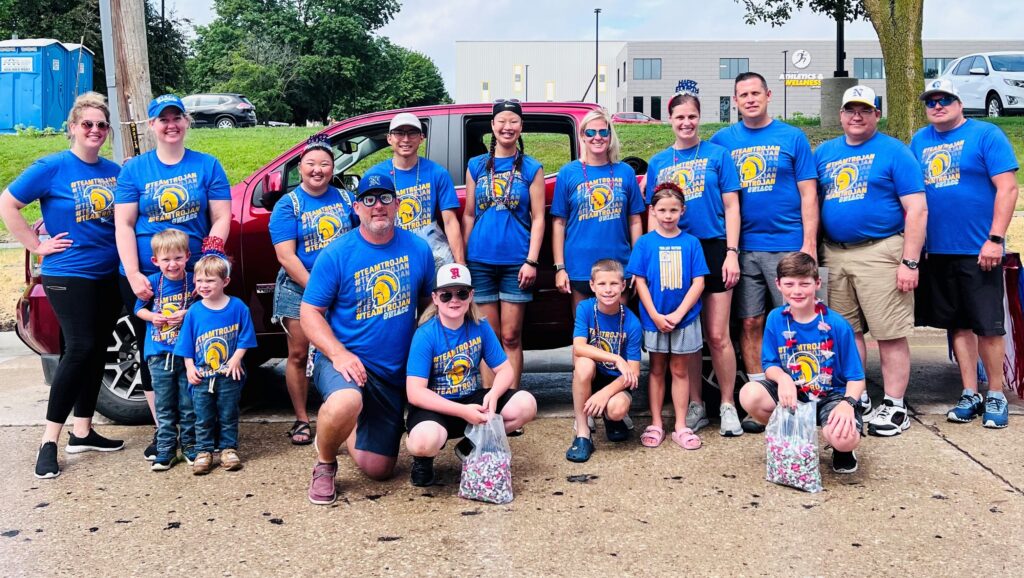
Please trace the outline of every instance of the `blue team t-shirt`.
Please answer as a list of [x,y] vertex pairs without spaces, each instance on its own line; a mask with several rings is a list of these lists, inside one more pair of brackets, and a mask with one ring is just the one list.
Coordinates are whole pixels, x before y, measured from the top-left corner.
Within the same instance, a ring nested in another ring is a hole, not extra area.
[[[664,237],[656,230],[642,236],[634,247],[626,269],[627,273],[641,277],[646,280],[656,311],[662,314],[670,313],[680,306],[695,277],[704,276],[710,274],[698,239],[690,234],[681,232],[675,237],[670,238]],[[685,315],[678,327],[684,327],[697,318],[701,309],[700,299]],[[645,307],[640,308],[642,326],[645,331],[659,331]]]
[[685,194],[685,212],[679,222],[679,228],[699,239],[726,239],[725,210],[722,195],[740,192],[739,177],[728,151],[722,146],[709,142],[700,142],[697,146],[682,150],[671,147],[654,155],[648,165],[645,196],[649,203],[653,197],[656,186],[665,182],[675,182]]
[[849,145],[843,136],[832,139],[819,146],[815,153],[818,176],[819,196],[822,200],[821,219],[827,239],[843,243],[852,243],[889,237],[903,231],[905,219],[900,198],[909,194],[923,193],[924,185],[918,165],[912,153],[901,141],[877,131],[871,139],[857,145]]
[[65,251],[45,256],[42,261],[42,274],[50,276],[67,276],[94,279],[106,277],[116,272],[118,263],[114,229],[114,194],[120,169],[117,164],[102,158],[95,163],[87,163],[67,149],[37,160],[8,186],[13,197],[24,205],[39,199],[46,230],[51,236],[64,232],[73,243]]
[[427,379],[430,390],[447,399],[460,400],[484,387],[478,369],[482,358],[490,368],[496,368],[506,361],[507,357],[500,342],[487,321],[482,321],[478,323],[466,320],[458,330],[447,329],[435,316],[416,330],[411,343],[407,366],[407,375]]
[[296,254],[307,270],[311,270],[314,262],[321,251],[332,242],[354,227],[356,218],[351,197],[347,191],[342,191],[332,186],[319,196],[308,195],[300,184],[292,193],[284,195],[274,206],[269,225],[269,231],[273,245],[289,241],[296,241]]
[[[138,204],[138,216],[135,227],[140,272],[150,275],[159,269],[150,260],[152,254],[150,242],[153,235],[170,227],[176,228],[188,234],[190,242],[190,269],[201,255],[202,241],[208,234],[211,224],[208,203],[212,200],[231,201],[230,188],[226,174],[219,161],[211,155],[186,149],[183,159],[175,165],[167,165],[160,161],[155,151],[150,151],[127,161],[117,182],[116,204]],[[119,270],[124,273],[123,265]]]
[[797,182],[816,179],[814,160],[809,143],[803,131],[778,120],[774,120],[763,128],[749,129],[741,122],[719,130],[710,141],[728,149],[739,174],[741,188],[741,229],[740,248],[745,251],[785,252],[800,250],[803,243],[803,230],[800,195]]
[[315,263],[302,299],[304,303],[327,309],[326,318],[335,337],[367,367],[386,382],[404,390],[405,366],[416,323],[417,301],[430,293],[435,272],[432,252],[425,242],[412,233],[396,228],[392,239],[384,245],[372,244],[364,239],[359,229],[352,230],[324,249]]
[[[148,279],[153,289],[153,297],[147,300],[137,299],[134,308],[134,313],[147,308],[155,313],[168,316],[181,310],[189,308],[196,300],[194,293],[195,288],[192,273],[187,273],[182,279],[174,280],[165,278],[161,272],[149,275]],[[146,322],[147,332],[145,339],[144,348],[147,358],[153,355],[161,355],[174,352],[181,325],[175,326],[166,325],[158,329],[152,322]]]
[[408,231],[420,231],[439,222],[441,218],[441,212],[445,210],[457,210],[460,206],[449,172],[437,163],[419,156],[417,165],[408,170],[397,169],[391,159],[372,167],[369,171],[384,171],[391,175],[396,188],[399,204],[396,220],[396,225]]
[[[586,338],[588,344],[603,350],[620,356],[628,361],[641,361],[642,328],[639,320],[629,308],[624,307],[621,314],[606,314],[597,309],[597,298],[589,298],[579,303],[576,309],[573,338],[582,337]],[[613,363],[597,363],[597,369],[601,374],[616,378],[622,374]]]
[[174,347],[174,355],[192,359],[199,373],[204,377],[214,376],[220,372],[238,349],[252,349],[257,346],[256,336],[249,310],[241,300],[235,297],[229,297],[228,305],[218,310],[210,309],[199,300],[188,308]]
[[[810,323],[801,323],[791,320],[787,324],[787,316],[783,315],[784,306],[773,310],[768,314],[764,330],[761,355],[763,368],[778,367],[789,373],[800,390],[814,392],[820,389],[824,395],[831,391],[844,396],[848,381],[863,380],[865,376],[850,324],[840,315],[827,308],[823,316],[825,323],[831,327],[827,334],[833,341],[831,361],[827,362],[820,349],[823,337],[818,325],[822,317],[816,316]],[[831,384],[826,384],[819,377],[823,365],[831,365],[832,371]],[[790,347],[786,346],[786,331],[793,331],[796,344]]]
[[558,172],[551,209],[552,216],[564,218],[566,222],[566,233],[564,253],[565,264],[570,280],[585,281],[590,279],[592,266],[595,261],[607,258],[615,259],[624,265],[628,262],[631,242],[629,227],[629,216],[645,213],[645,205],[633,169],[623,162],[598,166],[584,164],[578,160],[564,165]]
[[929,253],[946,254],[976,255],[988,238],[993,219],[996,188],[991,180],[995,175],[1019,169],[1012,145],[1002,130],[990,123],[968,119],[963,125],[946,132],[940,132],[931,126],[920,129],[912,139],[910,147],[923,172],[928,210],[926,248]]
[[[519,265],[528,255],[531,225],[531,213],[529,187],[538,171],[542,168],[539,162],[527,155],[523,155],[520,171],[513,173],[515,157],[495,158],[493,171],[494,183],[492,187],[486,165],[489,155],[483,154],[469,160],[468,170],[475,183],[475,221],[468,241],[467,260],[496,265]],[[543,211],[544,207],[534,208]]]

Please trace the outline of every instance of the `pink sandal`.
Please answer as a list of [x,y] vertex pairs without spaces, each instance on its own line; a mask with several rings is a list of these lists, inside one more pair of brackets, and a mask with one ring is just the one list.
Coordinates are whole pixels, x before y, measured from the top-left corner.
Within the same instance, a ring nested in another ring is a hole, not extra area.
[[664,429],[658,426],[650,425],[643,432],[640,439],[643,446],[650,448],[658,448],[664,439]]
[[687,450],[698,450],[702,445],[701,439],[689,428],[683,428],[672,433],[672,440],[680,447]]

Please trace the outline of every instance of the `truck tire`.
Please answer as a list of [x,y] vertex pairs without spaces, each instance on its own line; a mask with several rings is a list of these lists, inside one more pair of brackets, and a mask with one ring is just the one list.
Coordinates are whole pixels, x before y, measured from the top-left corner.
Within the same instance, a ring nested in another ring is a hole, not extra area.
[[126,425],[134,425],[152,423],[152,416],[144,395],[140,388],[141,382],[139,352],[134,330],[126,314],[117,319],[111,342],[108,346],[103,381],[97,401],[97,411],[114,422]]

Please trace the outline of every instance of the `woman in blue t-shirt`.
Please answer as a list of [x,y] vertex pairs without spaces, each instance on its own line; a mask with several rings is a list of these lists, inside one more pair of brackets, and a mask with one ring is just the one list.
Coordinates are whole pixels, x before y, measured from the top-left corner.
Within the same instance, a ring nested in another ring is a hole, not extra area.
[[315,260],[322,250],[353,227],[355,215],[348,192],[340,190],[330,185],[334,172],[334,155],[329,141],[323,136],[314,136],[308,140],[299,158],[298,171],[302,182],[294,191],[284,195],[275,205],[270,220],[269,231],[281,269],[277,276],[273,305],[273,319],[280,322],[287,336],[288,356],[285,370],[286,384],[296,417],[292,427],[287,433],[294,445],[309,445],[313,440],[306,408],[308,391],[307,366],[310,342],[299,324],[300,303]]
[[[104,97],[93,91],[76,98],[67,121],[70,149],[39,159],[9,185],[0,198],[0,214],[9,231],[31,252],[42,257],[42,285],[58,319],[64,344],[59,363],[51,381],[45,427],[35,469],[36,478],[53,478],[61,473],[57,458],[57,442],[64,423],[73,409],[75,417],[66,453],[122,450],[124,441],[104,438],[92,430],[91,424],[103,375],[106,349],[121,306],[117,291],[117,262],[113,216],[114,191],[120,166],[98,156],[110,130],[109,112]],[[43,218],[49,237],[40,238],[19,211],[36,199],[40,202]]]
[[[619,161],[619,143],[609,112],[602,108],[590,111],[581,121],[578,135],[582,143],[581,158],[562,167],[557,177],[552,207],[552,245],[555,269],[555,283],[560,292],[572,294],[574,315],[579,302],[594,295],[590,288],[591,266],[600,259],[613,259],[625,266],[628,262],[632,246],[643,233],[642,215],[647,211],[643,196],[638,186],[634,170],[628,165]],[[628,299],[628,292],[623,292],[624,298]]]
[[521,106],[517,100],[498,100],[492,108],[492,135],[489,153],[469,159],[466,177],[466,198],[462,229],[467,249],[467,265],[475,280],[476,300],[495,332],[499,335],[514,370],[513,388],[518,386],[523,364],[521,334],[526,303],[532,300],[532,290],[536,277],[544,231],[545,185],[543,170],[539,162],[524,153],[521,136],[523,119]]
[[[190,271],[201,254],[205,237],[215,238],[213,246],[221,248],[229,233],[231,220],[231,202],[230,187],[224,171],[216,157],[187,149],[185,145],[186,134],[192,120],[180,99],[174,94],[165,94],[152,100],[148,107],[149,127],[156,139],[156,149],[126,161],[118,179],[115,210],[117,249],[121,262],[120,290],[122,299],[128,311],[132,311],[137,298],[147,300],[154,294],[147,277],[159,270],[152,259],[150,242],[153,235],[169,227],[177,228],[188,234],[191,257],[187,266]],[[155,412],[154,398],[148,367],[143,363],[140,367],[141,385],[151,409]],[[128,314],[136,335],[144,335],[145,323],[132,314]],[[156,448],[155,441],[144,452],[147,460],[155,459]],[[143,342],[139,341],[139,353],[144,360]]]

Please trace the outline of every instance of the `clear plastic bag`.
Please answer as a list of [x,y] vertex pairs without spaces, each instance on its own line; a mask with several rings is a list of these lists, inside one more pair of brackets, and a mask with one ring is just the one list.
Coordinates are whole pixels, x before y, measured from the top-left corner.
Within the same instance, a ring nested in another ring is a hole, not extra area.
[[813,400],[806,403],[798,403],[795,411],[779,406],[773,412],[765,431],[766,449],[766,481],[792,487],[808,492],[815,493],[822,490],[818,447],[817,416],[817,401]]
[[463,462],[459,493],[462,498],[498,504],[510,503],[513,499],[511,468],[511,452],[505,432],[503,419],[500,414],[494,414],[487,423],[479,425],[469,425],[466,430],[466,436],[475,446]]

